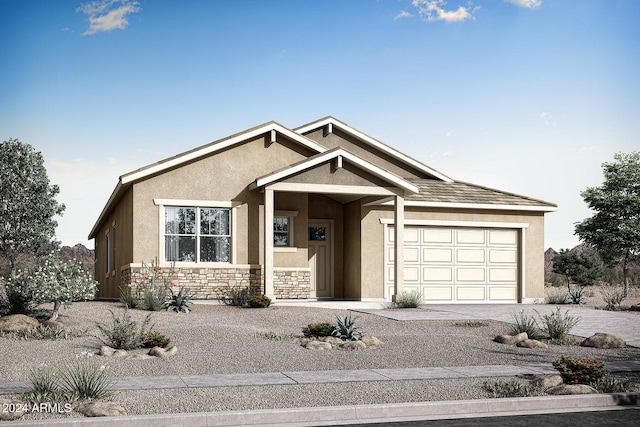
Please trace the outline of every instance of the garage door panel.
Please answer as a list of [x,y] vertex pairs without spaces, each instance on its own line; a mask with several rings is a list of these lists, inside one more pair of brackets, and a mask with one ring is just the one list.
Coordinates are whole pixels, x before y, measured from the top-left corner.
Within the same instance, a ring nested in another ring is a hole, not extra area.
[[456,282],[468,282],[485,283],[485,268],[474,268],[456,267]]
[[421,263],[425,264],[446,263],[453,263],[453,248],[436,248],[422,247],[422,256]]
[[437,228],[422,228],[422,243],[427,245],[434,244],[440,245],[445,244],[449,245],[453,243],[453,230],[449,229]]
[[407,263],[413,263],[417,264],[420,263],[420,247],[409,247],[405,246],[404,251],[404,262]]
[[456,242],[458,245],[473,244],[485,244],[486,238],[486,234],[484,230],[480,230],[470,229],[468,230],[463,229],[459,230],[456,230]]
[[489,268],[489,283],[499,282],[503,282],[516,283],[517,279],[517,268]]
[[471,287],[458,286],[456,289],[456,299],[459,301],[481,301],[485,300],[486,291],[486,287]]
[[407,283],[419,283],[420,281],[420,267],[418,266],[406,266],[405,264],[404,271],[404,281]]
[[515,287],[493,287],[489,286],[489,299],[493,301],[512,301],[517,299],[517,292]]
[[517,231],[513,230],[489,230],[489,245],[517,245]]
[[484,248],[480,248],[478,249],[456,249],[456,263],[486,263],[486,252]]
[[419,245],[420,243],[420,231],[422,231],[418,228],[412,227],[406,227],[404,233],[404,240],[405,244],[412,244]]
[[433,286],[423,287],[423,293],[424,301],[429,302],[436,302],[453,301],[453,286],[439,286],[437,287]]
[[510,250],[505,250],[489,249],[489,263],[494,264],[513,264],[517,263],[517,250],[514,249]]
[[453,268],[441,268],[423,267],[422,270],[423,275],[422,278],[423,282],[428,283],[453,283]]

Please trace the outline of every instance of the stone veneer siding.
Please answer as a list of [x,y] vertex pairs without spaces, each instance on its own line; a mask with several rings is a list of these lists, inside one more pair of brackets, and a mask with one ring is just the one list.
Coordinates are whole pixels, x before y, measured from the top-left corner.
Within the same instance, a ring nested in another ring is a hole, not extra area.
[[[177,267],[173,270],[163,267],[156,270],[157,283],[169,282],[175,291],[183,286],[191,291],[194,299],[216,299],[229,294],[230,290],[235,287],[252,289],[252,294],[263,295],[263,278],[261,266],[241,267],[234,267],[230,266],[218,268],[184,267]],[[278,299],[305,299],[310,297],[310,269],[293,270],[289,269],[279,271],[276,267],[274,271],[274,296]],[[129,265],[121,270],[121,286],[131,286],[133,292],[149,285],[150,271],[144,272],[142,267]]]

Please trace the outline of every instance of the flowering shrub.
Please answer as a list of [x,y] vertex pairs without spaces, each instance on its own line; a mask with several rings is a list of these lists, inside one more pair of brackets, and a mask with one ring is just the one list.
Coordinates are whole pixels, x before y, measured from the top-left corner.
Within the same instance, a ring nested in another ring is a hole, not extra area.
[[148,348],[159,347],[166,348],[170,342],[170,338],[164,334],[160,332],[156,331],[150,331],[145,333],[143,337],[144,337],[143,347]]
[[[170,289],[177,284],[177,274],[175,270],[175,264],[172,263],[171,267],[167,270],[160,267],[157,259],[148,264],[142,261],[142,266],[138,278],[125,289],[121,289],[121,295],[120,300],[127,308],[139,308],[150,311],[158,311],[164,308],[165,297]],[[136,289],[132,293],[132,288]]]
[[12,312],[24,312],[29,310],[35,305],[52,302],[54,306],[51,319],[57,319],[62,303],[67,308],[74,301],[93,299],[97,291],[98,284],[78,261],[63,261],[59,259],[57,253],[53,252],[42,258],[35,264],[23,270],[19,270],[14,278],[8,278],[5,285],[6,292]]
[[565,355],[561,355],[553,362],[553,366],[559,371],[565,383],[570,384],[587,384],[595,382],[606,375],[607,372],[604,361],[589,359],[575,359]]

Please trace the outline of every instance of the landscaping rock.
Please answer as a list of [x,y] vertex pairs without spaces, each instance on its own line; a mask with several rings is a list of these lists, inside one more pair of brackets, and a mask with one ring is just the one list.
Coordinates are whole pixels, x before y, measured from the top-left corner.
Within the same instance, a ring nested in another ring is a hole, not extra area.
[[5,331],[7,332],[33,328],[38,327],[39,323],[37,319],[21,314],[15,314],[11,315],[0,317],[0,331]]
[[100,356],[104,356],[108,357],[113,356],[113,355],[116,350],[108,346],[104,345],[102,345],[98,353]]
[[524,339],[526,340],[521,341],[516,344],[517,347],[530,348],[548,348],[547,344],[537,340],[531,339]]
[[317,340],[320,341],[328,343],[334,345],[339,345],[343,343],[344,341],[341,339],[337,337],[333,336],[328,336],[320,338]]
[[315,350],[329,350],[333,349],[331,344],[327,342],[319,341],[313,340],[315,341],[310,341],[305,344],[304,347],[308,349]]
[[367,345],[362,341],[360,340],[356,340],[358,341],[347,341],[340,345],[341,348],[347,350],[355,350],[366,349]]
[[156,346],[151,349],[148,354],[155,357],[164,358],[172,356],[176,354],[178,349],[174,346],[170,346],[166,348],[164,348]]
[[119,416],[123,416],[126,415],[126,411],[120,406],[112,402],[93,401],[93,402],[84,403],[79,405],[75,408],[76,411],[81,413],[87,417]]
[[0,397],[0,421],[10,421],[18,419],[22,417],[26,413],[21,409],[27,409],[22,406],[26,404],[22,401],[13,399],[5,398]]
[[64,328],[64,324],[56,320],[49,320],[42,321],[41,325],[42,325],[47,328],[51,329],[60,330]]
[[115,358],[122,357],[126,357],[128,354],[126,350],[120,349],[116,349],[112,355],[112,357],[117,357]]
[[597,394],[598,392],[596,389],[588,385],[582,384],[563,384],[556,386],[545,390],[545,393],[552,395],[563,395],[586,394]]
[[373,336],[362,336],[361,341],[369,348],[384,345],[384,343],[380,340]]
[[640,311],[640,304],[636,304],[631,306],[629,308],[630,311]]
[[606,333],[596,333],[596,334],[586,339],[580,343],[581,346],[586,347],[591,347],[608,349],[613,348],[622,348],[626,347],[625,341],[621,338],[615,335]]
[[518,343],[527,339],[528,339],[528,336],[526,332],[521,333],[514,336],[510,335],[500,335],[495,337],[494,340],[496,342],[509,345],[514,345]]
[[542,374],[540,375],[536,375],[531,379],[531,383],[536,386],[538,386],[544,390],[563,384],[563,380],[561,376],[557,374],[552,374],[548,375]]

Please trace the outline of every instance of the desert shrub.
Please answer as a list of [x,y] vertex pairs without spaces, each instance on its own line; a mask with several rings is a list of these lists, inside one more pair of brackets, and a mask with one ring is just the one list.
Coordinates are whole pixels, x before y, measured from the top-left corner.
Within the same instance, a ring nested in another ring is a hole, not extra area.
[[191,300],[193,296],[188,289],[181,287],[178,293],[174,293],[173,289],[170,289],[170,295],[167,296],[164,301],[164,307],[166,307],[166,311],[175,311],[177,314],[182,312],[187,313],[191,311],[190,305],[192,305]]
[[484,390],[488,392],[491,398],[528,397],[542,395],[544,391],[538,386],[525,382],[514,380],[492,380],[490,381],[484,381],[483,386]]
[[34,328],[15,330],[17,331],[0,331],[0,336],[25,340],[42,340],[47,339],[51,340],[64,339],[66,340],[87,335],[87,330],[70,330],[59,328],[50,328],[43,325],[39,325]]
[[516,335],[521,333],[525,331],[530,339],[538,339],[542,338],[541,333],[536,319],[533,315],[529,315],[522,310],[517,314],[512,312],[513,323],[511,323],[509,333],[512,335]]
[[623,393],[632,392],[636,391],[637,387],[635,383],[631,379],[627,378],[603,377],[589,384],[590,385],[601,393]]
[[157,331],[149,331],[143,335],[144,340],[142,346],[146,348],[160,347],[165,348],[169,345],[170,341],[169,337],[162,333]]
[[603,299],[606,305],[604,310],[616,311],[614,310],[619,310],[623,307],[620,306],[626,297],[623,289],[617,289],[613,288],[609,290],[601,289],[600,291]]
[[417,308],[421,305],[423,301],[423,297],[421,293],[416,291],[404,291],[396,296],[396,300],[393,304],[393,308]]
[[95,324],[105,337],[104,343],[112,348],[128,350],[142,347],[144,341],[144,336],[151,328],[149,324],[151,320],[151,314],[147,315],[145,319],[140,325],[135,321],[131,319],[128,309],[125,309],[123,315],[119,319],[111,310],[111,324],[109,325],[98,323]]
[[248,300],[250,296],[250,292],[248,288],[235,286],[229,290],[229,294],[218,299],[226,305],[235,306],[244,306],[248,304]]
[[336,316],[337,323],[332,333],[332,335],[347,341],[352,341],[359,340],[363,335],[363,333],[359,327],[355,325],[358,318],[357,317],[353,318],[350,312],[345,316]]
[[264,308],[269,307],[271,303],[271,299],[267,296],[266,295],[263,295],[259,296],[252,296],[248,298],[247,303],[248,307],[253,308]]
[[177,279],[177,274],[175,268],[175,263],[172,263],[170,268],[161,268],[157,259],[148,264],[143,261],[139,276],[135,285],[136,290],[137,308],[149,311],[158,311],[165,308],[164,302],[168,291]]
[[605,376],[607,372],[604,361],[589,359],[577,359],[564,355],[560,355],[553,363],[553,365],[560,373],[565,383],[570,384],[588,384],[596,382],[600,379]]
[[71,398],[71,400],[93,400],[102,399],[110,396],[114,392],[111,388],[115,381],[110,377],[108,367],[99,363],[94,357],[92,353],[84,352],[76,357],[74,361],[65,363],[60,366],[57,372],[60,379],[60,387],[64,394]]
[[542,330],[551,340],[561,340],[565,338],[573,327],[578,323],[580,319],[569,315],[568,310],[562,313],[559,307],[557,307],[556,311],[549,314],[539,315],[542,325]]
[[148,311],[159,311],[164,308],[164,304],[166,292],[165,288],[157,287],[151,287],[142,291],[142,296],[138,303],[138,308]]
[[554,289],[548,293],[546,300],[546,304],[569,304],[569,296],[566,290]]
[[120,288],[120,296],[119,300],[124,306],[126,308],[132,309],[137,307],[139,303],[139,297],[133,293],[130,286],[124,286]]
[[311,323],[306,326],[302,328],[303,335],[306,337],[324,337],[333,335],[334,327],[331,323],[321,322],[323,323]]
[[45,364],[41,364],[37,369],[31,369],[29,372],[28,377],[30,384],[30,388],[26,398],[31,402],[59,402],[67,400],[63,393],[59,390],[58,383],[58,378],[56,374],[55,369]]
[[581,287],[577,289],[569,289],[568,293],[572,304],[585,304],[586,302],[586,298],[584,294],[584,291],[582,287]]
[[269,332],[261,332],[257,334],[258,337],[263,338],[269,340],[278,341],[291,340],[295,340],[297,337],[293,334],[283,334],[271,331],[267,331]]

